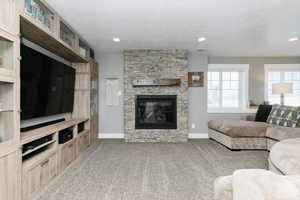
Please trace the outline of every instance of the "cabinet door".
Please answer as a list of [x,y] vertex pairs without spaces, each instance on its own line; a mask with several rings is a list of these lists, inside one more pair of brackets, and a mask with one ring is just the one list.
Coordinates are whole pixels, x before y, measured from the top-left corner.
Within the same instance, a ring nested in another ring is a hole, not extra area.
[[[16,2],[17,4],[17,0],[0,0],[0,28],[14,35],[18,34],[19,20],[17,17],[17,11],[18,13]],[[19,0],[21,1],[23,0]]]
[[21,158],[19,152],[15,152],[8,155],[4,156],[0,158],[0,199],[3,200],[19,200],[21,191],[20,189],[21,171],[20,172],[21,166]]
[[61,149],[60,166],[61,173],[75,158],[76,156],[76,154],[74,142],[73,140],[72,142],[70,142],[64,145]]
[[42,162],[41,167],[41,185],[43,186],[48,184],[57,174],[57,154],[54,154],[50,156],[46,161]]
[[86,150],[90,145],[90,132],[88,132],[83,135],[84,145],[84,150]]
[[51,180],[58,175],[58,159],[57,154],[55,154],[49,158],[49,174],[50,180]]
[[77,144],[77,155],[78,155],[82,152],[86,150],[90,145],[90,132],[87,132],[81,135],[79,135]]
[[45,161],[41,164],[41,177],[40,179],[41,185],[45,185],[49,182],[50,178],[50,170],[49,163],[49,159]]
[[90,121],[91,122],[90,125],[90,134],[91,140],[90,138],[91,142],[90,141],[91,145],[93,143],[97,140],[98,136],[98,115],[94,115],[96,116],[91,116]]
[[23,170],[23,177],[22,181],[23,187],[23,200],[31,200],[37,192],[45,186],[58,174],[57,171],[58,166],[57,165],[57,153],[56,153],[49,155],[49,157],[42,161],[38,163],[34,166],[30,168],[26,169]]
[[31,200],[35,193],[39,191],[41,187],[41,165],[38,165],[28,170],[24,170],[23,173],[23,177],[22,181],[23,187],[23,200]]
[[84,137],[83,136],[85,135],[80,134],[78,138],[77,139],[77,155],[78,155],[82,152],[84,151],[84,145],[85,147],[84,141]]

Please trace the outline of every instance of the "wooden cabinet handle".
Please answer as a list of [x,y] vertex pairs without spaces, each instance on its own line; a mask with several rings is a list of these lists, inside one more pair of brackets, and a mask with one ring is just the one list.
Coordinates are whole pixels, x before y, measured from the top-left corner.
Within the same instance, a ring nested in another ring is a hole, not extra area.
[[41,164],[42,167],[48,163],[49,163],[49,159],[47,160]]

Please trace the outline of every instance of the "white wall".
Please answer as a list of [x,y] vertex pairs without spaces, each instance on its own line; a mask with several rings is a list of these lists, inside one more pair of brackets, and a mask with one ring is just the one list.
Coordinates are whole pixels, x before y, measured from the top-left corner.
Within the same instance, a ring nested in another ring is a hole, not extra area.
[[[123,60],[123,56],[121,52],[119,53],[115,53],[101,54],[98,60],[99,65],[100,69],[99,78],[99,89],[100,87],[99,96],[99,108],[100,112],[99,119],[99,132],[102,134],[114,134],[116,138],[119,134],[123,134]],[[120,90],[122,94],[120,97],[120,106],[105,106],[105,78],[119,78],[120,86]]]
[[[207,134],[207,120],[208,116],[207,111],[207,89],[206,80],[206,76],[205,74],[204,87],[190,87],[189,90],[189,133],[192,134]],[[202,54],[198,52],[190,52],[188,57],[188,61],[189,71],[192,72],[207,72],[208,68],[208,56]],[[196,128],[192,128],[192,124],[194,124]]]

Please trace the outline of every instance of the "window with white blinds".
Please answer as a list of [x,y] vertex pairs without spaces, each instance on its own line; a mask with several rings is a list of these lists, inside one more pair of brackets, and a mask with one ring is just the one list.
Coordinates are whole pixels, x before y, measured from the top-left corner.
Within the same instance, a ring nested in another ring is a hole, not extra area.
[[278,83],[282,82],[291,83],[293,84],[293,93],[291,94],[285,94],[285,105],[296,106],[300,106],[300,64],[288,64],[284,65],[280,64],[268,64],[270,65],[265,65],[266,83],[265,90],[266,88],[265,97],[270,104],[280,104],[280,96],[278,95],[273,95],[272,92],[272,84],[274,83]]
[[210,64],[208,68],[207,80],[208,82],[208,110],[220,110],[245,109],[248,101],[248,75],[249,65],[241,64]]

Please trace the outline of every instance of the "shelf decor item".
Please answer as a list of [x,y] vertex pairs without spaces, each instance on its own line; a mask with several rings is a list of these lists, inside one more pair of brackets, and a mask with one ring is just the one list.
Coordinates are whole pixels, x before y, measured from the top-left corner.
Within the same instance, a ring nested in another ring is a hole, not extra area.
[[51,30],[51,26],[53,19],[53,14],[41,1],[37,0],[25,0],[25,9],[26,13],[30,15],[33,19],[37,21],[41,24],[42,24]]
[[75,43],[75,35],[71,30],[71,29],[66,26],[68,25],[66,25],[62,22],[60,22],[60,38],[65,42],[71,47],[74,47]]
[[31,0],[25,0],[25,8],[27,12],[31,14],[32,12],[32,4]]
[[203,87],[204,85],[204,72],[188,72],[188,86],[191,87]]

